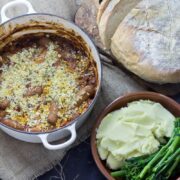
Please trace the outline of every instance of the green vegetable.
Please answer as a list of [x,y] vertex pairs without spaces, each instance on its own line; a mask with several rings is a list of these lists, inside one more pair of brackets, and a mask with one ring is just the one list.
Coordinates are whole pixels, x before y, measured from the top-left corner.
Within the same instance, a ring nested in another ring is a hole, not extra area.
[[155,153],[150,155],[137,157],[127,160],[123,166],[120,171],[113,172],[110,174],[114,177],[124,177],[128,180],[166,180],[170,178],[173,174],[174,173],[176,168],[180,165],[180,118],[176,118],[175,123],[175,127],[173,133],[173,134],[166,145],[163,145],[160,149],[160,150]]
[[124,165],[121,169],[120,171],[113,172],[110,174],[114,177],[126,177],[126,179],[131,180],[136,180],[138,177],[138,175],[146,164],[153,158],[155,154],[153,154],[151,155],[149,157],[149,155],[137,157],[132,158],[128,159]]
[[172,165],[166,173],[167,174],[165,174],[167,179],[170,178],[171,174],[173,174],[173,172],[176,168],[176,166],[177,168],[179,163],[180,165],[180,156],[177,156],[175,160]]

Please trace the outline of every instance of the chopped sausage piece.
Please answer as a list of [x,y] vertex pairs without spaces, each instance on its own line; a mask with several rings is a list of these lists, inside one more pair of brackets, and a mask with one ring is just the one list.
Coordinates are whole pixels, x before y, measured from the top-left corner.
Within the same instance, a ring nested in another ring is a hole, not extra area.
[[4,64],[3,63],[3,59],[1,55],[0,57],[0,65]]
[[40,46],[44,47],[48,46],[48,45],[50,41],[51,40],[45,37],[41,37],[43,38],[40,38],[39,43]]
[[79,115],[80,114],[76,113],[72,115],[71,120],[72,120],[76,119]]
[[20,130],[24,130],[24,126],[23,126],[16,121],[9,119],[1,119],[1,122],[6,125],[13,128]]
[[81,96],[85,96],[90,97],[94,94],[95,90],[94,86],[90,85],[88,85],[86,86],[79,91],[78,95]]
[[90,77],[88,82],[90,83],[88,84],[96,84],[96,78],[94,77]]
[[10,105],[10,101],[6,99],[1,101],[0,102],[0,109],[4,110]]
[[0,118],[4,118],[7,113],[4,111],[0,111]]
[[43,93],[43,89],[42,86],[36,86],[34,87],[29,87],[26,92],[25,95],[26,96],[32,96],[37,94],[40,95]]
[[46,49],[42,49],[39,56],[34,59],[34,61],[38,64],[42,64],[40,63],[44,62],[47,50]]
[[82,86],[86,86],[87,84],[87,80],[86,82],[83,78],[79,78],[81,79],[78,79],[79,84]]
[[48,118],[48,122],[53,125],[55,125],[57,121],[58,117],[57,113],[58,115],[58,106],[57,105],[53,100],[50,105]]
[[34,126],[36,127],[31,127],[30,129],[30,127],[26,129],[26,131],[31,132],[41,132],[42,131],[40,127],[38,126]]
[[84,101],[93,96],[95,92],[95,87],[91,85],[88,85],[86,86],[80,90],[78,94],[77,95],[77,100],[76,105],[78,106]]

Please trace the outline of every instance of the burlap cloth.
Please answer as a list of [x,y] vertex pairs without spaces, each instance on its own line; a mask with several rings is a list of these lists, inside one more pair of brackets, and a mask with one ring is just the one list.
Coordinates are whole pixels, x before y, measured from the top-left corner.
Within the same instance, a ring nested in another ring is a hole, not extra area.
[[[55,151],[50,151],[46,149],[40,144],[35,144],[27,143],[16,140],[0,131],[0,179],[7,180],[24,180],[33,179],[38,176],[44,173],[58,163],[63,157],[69,148],[76,145],[86,139],[90,135],[91,129],[95,121],[96,117],[103,108],[110,102],[119,96],[129,92],[133,92],[143,90],[143,88],[141,87],[129,77],[116,67],[107,63],[103,63],[103,78],[102,89],[101,94],[96,105],[95,106],[91,115],[86,121],[85,124],[78,129],[78,136],[76,142],[72,146],[67,149]],[[43,12],[55,14],[59,15],[73,21],[74,15],[81,1],[69,0],[30,0],[34,7],[37,12]],[[7,14],[15,16],[19,13],[19,9],[13,9]],[[0,8],[9,1],[10,0],[0,0]]]

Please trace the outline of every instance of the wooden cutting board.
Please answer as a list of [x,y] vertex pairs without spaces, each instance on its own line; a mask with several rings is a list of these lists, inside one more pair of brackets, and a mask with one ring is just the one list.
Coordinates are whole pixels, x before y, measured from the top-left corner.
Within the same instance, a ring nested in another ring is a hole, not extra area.
[[91,38],[94,42],[96,46],[97,46],[100,53],[102,55],[109,59],[109,60],[113,62],[113,64],[117,66],[126,73],[126,74],[134,79],[140,84],[148,90],[152,90],[155,91],[168,95],[174,95],[180,93],[180,83],[176,84],[166,84],[162,86],[163,85],[152,83],[150,83],[140,78],[139,77],[128,70],[119,63],[116,60],[113,56],[110,51],[106,51],[102,44],[99,36],[98,29],[96,21],[97,12],[99,4],[99,1],[97,0],[87,0],[83,2],[77,11],[75,17],[75,23],[83,29]]

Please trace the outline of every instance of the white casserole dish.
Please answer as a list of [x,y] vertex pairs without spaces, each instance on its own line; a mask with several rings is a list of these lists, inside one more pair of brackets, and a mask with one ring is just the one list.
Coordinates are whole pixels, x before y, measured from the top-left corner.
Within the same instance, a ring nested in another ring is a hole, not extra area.
[[[10,2],[3,6],[1,10],[1,19],[2,19],[0,27],[0,34],[1,44],[3,44],[1,37],[7,36],[13,32],[14,32],[13,37],[18,37],[24,34],[42,32],[53,32],[54,29],[48,25],[53,24],[61,27],[65,30],[70,31],[82,39],[91,53],[91,55],[96,63],[98,75],[98,81],[97,90],[94,98],[92,102],[87,111],[71,122],[65,126],[61,128],[45,133],[35,133],[20,131],[12,128],[0,123],[0,129],[9,135],[17,139],[28,142],[35,143],[42,143],[47,149],[54,150],[61,149],[66,147],[70,145],[75,141],[77,132],[76,131],[82,124],[86,120],[92,109],[96,101],[99,94],[101,83],[101,64],[98,52],[96,48],[88,36],[78,27],[74,24],[55,15],[39,13],[36,13],[31,4],[26,0],[17,0]],[[28,10],[27,14],[10,19],[6,16],[6,12],[9,7],[18,5],[22,4],[26,6]],[[31,29],[23,29],[16,32],[17,27],[23,26],[29,24],[27,25],[35,24],[42,25],[47,28],[40,27]],[[71,136],[69,139],[62,143],[57,145],[53,145],[48,142],[57,141],[55,140],[63,139],[70,134]]]

